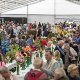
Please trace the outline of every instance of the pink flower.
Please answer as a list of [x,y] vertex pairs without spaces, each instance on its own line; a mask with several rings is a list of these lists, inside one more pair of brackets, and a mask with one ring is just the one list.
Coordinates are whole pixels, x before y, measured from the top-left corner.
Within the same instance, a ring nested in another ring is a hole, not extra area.
[[16,54],[20,55],[20,52],[16,52]]
[[35,50],[37,49],[33,47],[31,43],[30,45],[31,49]]
[[21,56],[21,52],[17,52],[15,53],[19,55],[20,58]]
[[28,56],[30,56],[30,53],[27,53]]
[[17,60],[21,62],[22,62],[22,59],[16,57],[16,61]]

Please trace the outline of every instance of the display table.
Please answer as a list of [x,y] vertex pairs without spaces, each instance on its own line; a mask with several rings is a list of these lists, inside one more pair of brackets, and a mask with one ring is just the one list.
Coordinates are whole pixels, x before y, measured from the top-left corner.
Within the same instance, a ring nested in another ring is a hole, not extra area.
[[[24,78],[25,74],[31,70],[32,69],[34,69],[34,67],[32,63],[30,66],[29,64],[29,68],[28,66],[25,70],[21,70],[21,67],[20,70],[20,75],[17,75],[19,78],[19,80],[24,80]],[[44,54],[43,55],[44,57],[41,59],[45,60],[43,61],[46,62],[46,60]],[[14,73],[16,74],[16,72]]]
[[[29,68],[28,66],[25,70],[21,70],[21,67],[20,69],[20,73],[19,74],[21,75],[17,75],[19,78],[19,80],[24,80],[24,77],[27,72],[28,72],[32,69],[34,69],[34,67],[32,63],[30,66],[29,64]],[[7,63],[6,66],[8,69],[9,70],[17,66],[15,65],[16,63],[15,59],[12,63]],[[46,61],[45,56],[44,55],[46,54],[43,54],[42,60],[43,59],[45,63]],[[16,74],[17,74],[17,72],[13,72]],[[45,51],[42,52],[45,53]]]
[[12,63],[7,63],[6,66],[8,69],[9,70],[17,66],[15,65],[16,63],[15,59]]

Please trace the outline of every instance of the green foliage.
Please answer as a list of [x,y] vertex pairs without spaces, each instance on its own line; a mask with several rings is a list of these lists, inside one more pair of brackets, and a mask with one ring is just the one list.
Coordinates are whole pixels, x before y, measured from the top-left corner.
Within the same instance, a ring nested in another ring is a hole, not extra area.
[[1,38],[1,34],[0,32],[0,36]]
[[7,63],[11,60],[11,61],[15,59],[15,56],[16,52],[19,52],[18,47],[20,45],[16,44],[15,47],[13,44],[9,46],[10,50],[8,52],[7,51],[5,56],[3,55],[4,60],[6,60],[6,64]]
[[54,40],[53,39],[53,44],[56,45],[58,43]]
[[49,33],[48,37],[47,38],[57,37],[59,34],[58,33],[54,33],[53,35],[53,33]]
[[36,35],[37,33],[36,29],[30,29],[32,30],[28,30],[27,33],[30,35]]

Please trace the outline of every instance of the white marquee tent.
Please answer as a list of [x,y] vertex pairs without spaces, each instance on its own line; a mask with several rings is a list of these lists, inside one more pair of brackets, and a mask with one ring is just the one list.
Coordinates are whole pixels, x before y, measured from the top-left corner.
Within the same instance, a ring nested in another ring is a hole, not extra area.
[[[37,24],[40,20],[41,23],[48,22],[50,22],[52,24],[56,23],[63,22],[66,20],[72,20],[76,22],[78,25],[80,22],[80,5],[78,4],[76,4],[70,0],[71,1],[67,0],[41,0],[43,1],[33,4],[29,5],[28,8],[28,22],[32,22],[33,23],[35,21],[37,21]],[[27,6],[17,9],[2,13],[1,16],[2,17],[7,17],[5,16],[10,17],[27,17]]]

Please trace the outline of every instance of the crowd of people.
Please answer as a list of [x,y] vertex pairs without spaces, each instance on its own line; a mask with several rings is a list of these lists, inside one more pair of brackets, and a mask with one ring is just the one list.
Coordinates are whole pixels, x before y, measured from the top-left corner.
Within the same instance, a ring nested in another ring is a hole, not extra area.
[[[15,21],[11,22],[9,22],[9,21],[2,24],[1,22],[0,25],[0,38],[1,50],[5,48],[6,51],[9,50],[9,45],[12,44],[19,44],[19,48],[21,52],[22,51],[22,47],[28,45],[32,42],[31,37],[31,35],[27,35],[27,30],[34,29],[38,30],[36,36],[35,34],[33,39],[35,40],[35,36],[42,37],[48,37],[48,34],[53,32],[55,33],[60,31],[61,29],[62,31],[59,35],[56,40],[57,44],[55,45],[50,41],[47,43],[48,47],[45,51],[45,56],[46,62],[44,63],[43,59],[39,57],[35,59],[33,63],[34,69],[30,70],[32,71],[27,72],[25,76],[24,75],[24,80],[51,80],[49,79],[56,80],[80,80],[80,78],[78,76],[78,71],[80,77],[80,68],[79,70],[80,62],[79,64],[80,56],[80,24],[78,27],[74,22],[70,24],[66,23],[67,22],[56,24],[53,26],[49,23],[46,24],[44,23],[41,24],[40,21],[38,25],[37,26],[36,21],[32,24],[33,23],[28,23],[26,26],[24,23],[24,25],[17,23],[16,25]],[[19,80],[19,78],[13,73],[9,71],[8,70],[6,66],[5,68],[5,64],[2,58],[2,55],[4,54],[0,54],[0,73],[1,75],[0,80]],[[67,29],[65,28],[67,27],[73,31],[69,31],[67,30],[68,33],[65,35],[62,34],[63,30]],[[52,51],[50,49],[53,44],[54,46],[54,51],[52,54]]]

